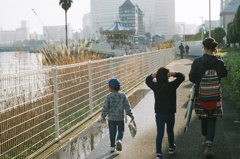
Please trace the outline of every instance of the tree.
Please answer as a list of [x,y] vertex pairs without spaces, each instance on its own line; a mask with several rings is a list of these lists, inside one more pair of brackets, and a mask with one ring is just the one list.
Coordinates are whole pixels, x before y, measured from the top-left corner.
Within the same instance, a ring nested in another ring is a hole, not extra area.
[[174,41],[181,41],[181,37],[178,35],[174,35],[173,38]]
[[233,21],[233,25],[235,29],[235,33],[237,38],[237,42],[240,43],[240,4],[239,6],[236,13]]
[[66,37],[66,45],[68,48],[68,43],[67,28],[67,13],[68,9],[72,6],[70,5],[74,2],[71,0],[60,0],[59,3],[59,4],[65,11],[65,23]]
[[150,32],[146,32],[145,35],[146,37],[150,39],[151,37],[151,33]]
[[228,44],[233,43],[235,47],[235,43],[237,42],[237,40],[235,32],[235,28],[233,24],[233,22],[229,22],[231,23],[228,23],[227,28],[227,42]]
[[231,34],[230,35],[231,29],[230,31],[231,25],[230,27],[231,23],[231,22],[227,24],[227,34],[226,38],[227,40],[227,44],[230,44],[231,42],[231,36],[230,38]]
[[215,39],[219,44],[223,42],[223,38],[227,35],[226,34],[225,30],[221,27],[218,27],[214,29],[213,34],[213,38],[215,38]]

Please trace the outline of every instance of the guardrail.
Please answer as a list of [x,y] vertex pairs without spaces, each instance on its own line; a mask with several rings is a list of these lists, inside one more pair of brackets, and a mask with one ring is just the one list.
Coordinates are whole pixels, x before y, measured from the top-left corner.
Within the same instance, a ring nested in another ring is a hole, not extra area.
[[36,71],[30,71],[22,73],[0,76],[0,93],[1,91],[0,101],[0,158],[6,159],[23,158],[32,158],[41,152],[90,118],[95,115],[100,111],[106,95],[108,93],[108,87],[105,83],[112,77],[119,78],[121,83],[121,91],[127,93],[134,89],[138,85],[144,81],[146,76],[156,70],[161,66],[165,66],[174,59],[174,49],[166,49],[157,51],[104,59],[101,60],[91,61],[75,64],[60,66],[56,66]]

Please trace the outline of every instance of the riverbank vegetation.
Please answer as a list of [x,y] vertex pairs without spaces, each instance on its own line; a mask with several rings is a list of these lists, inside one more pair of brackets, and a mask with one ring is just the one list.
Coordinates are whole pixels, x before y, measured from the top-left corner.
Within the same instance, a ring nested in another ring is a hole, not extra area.
[[54,65],[58,66],[61,65],[65,65],[77,63],[90,60],[95,60],[104,58],[104,56],[100,56],[98,53],[94,52],[88,51],[89,47],[88,45],[88,41],[83,39],[78,40],[80,41],[74,41],[70,42],[69,46],[67,48],[65,44],[59,44],[55,46],[47,45],[49,44],[45,43],[43,49],[41,49],[41,54],[42,52],[43,57],[42,61],[43,65]]

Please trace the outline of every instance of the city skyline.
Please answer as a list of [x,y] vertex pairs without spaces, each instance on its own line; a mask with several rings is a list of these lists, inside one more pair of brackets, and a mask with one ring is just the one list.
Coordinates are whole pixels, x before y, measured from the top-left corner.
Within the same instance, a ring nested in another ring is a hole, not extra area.
[[[26,20],[29,23],[30,33],[38,32],[37,33],[42,35],[43,27],[44,26],[61,25],[65,25],[65,20],[64,11],[59,4],[59,0],[43,0],[39,1],[35,0],[29,0],[17,1],[11,0],[3,1],[5,0],[0,0],[0,28],[4,30],[14,30],[20,27],[22,20]],[[196,1],[188,0],[175,0],[175,14],[176,22],[183,22],[189,24],[201,24],[201,16],[205,20],[209,20],[209,2],[210,1],[206,0],[204,4],[202,0],[194,0]],[[68,11],[68,21],[72,26],[73,30],[77,30],[82,29],[82,19],[85,14],[90,13],[90,0],[84,1],[74,1],[71,7]],[[211,20],[219,19],[220,7],[220,0],[211,0]]]

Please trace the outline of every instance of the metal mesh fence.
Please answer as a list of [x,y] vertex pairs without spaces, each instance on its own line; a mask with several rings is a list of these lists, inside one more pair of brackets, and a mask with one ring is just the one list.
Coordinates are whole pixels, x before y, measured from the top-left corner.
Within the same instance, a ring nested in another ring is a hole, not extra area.
[[37,71],[32,71],[16,74],[12,74],[0,76],[0,154],[0,158],[6,159],[23,158],[32,158],[67,134],[90,118],[101,110],[106,94],[109,92],[106,83],[111,77],[119,78],[121,85],[121,92],[128,93],[138,85],[144,81],[147,75],[157,70],[159,67],[164,66],[174,59],[173,49],[167,49],[154,52],[150,52],[111,58],[74,64],[42,69]]

